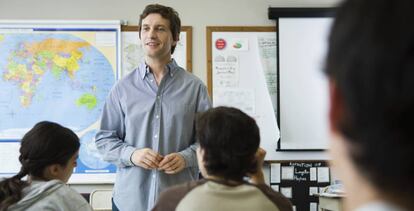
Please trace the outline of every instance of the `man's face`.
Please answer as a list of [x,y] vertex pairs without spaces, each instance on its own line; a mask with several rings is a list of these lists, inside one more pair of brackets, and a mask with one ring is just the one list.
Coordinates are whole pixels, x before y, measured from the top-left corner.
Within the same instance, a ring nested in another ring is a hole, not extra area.
[[140,32],[141,36],[141,42],[145,55],[153,59],[159,59],[163,60],[165,59],[169,60],[171,57],[171,47],[176,45],[178,41],[174,41],[173,38],[172,33],[170,29],[170,21],[163,18],[160,14],[156,13],[152,13],[145,17],[142,21]]

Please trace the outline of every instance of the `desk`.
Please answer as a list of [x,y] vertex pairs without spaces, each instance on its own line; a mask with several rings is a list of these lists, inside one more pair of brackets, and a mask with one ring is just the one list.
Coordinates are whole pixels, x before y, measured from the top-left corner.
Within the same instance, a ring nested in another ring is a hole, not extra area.
[[328,211],[326,210],[333,211],[343,211],[342,198],[344,197],[340,195],[328,194],[319,194],[317,195],[319,198],[319,211]]

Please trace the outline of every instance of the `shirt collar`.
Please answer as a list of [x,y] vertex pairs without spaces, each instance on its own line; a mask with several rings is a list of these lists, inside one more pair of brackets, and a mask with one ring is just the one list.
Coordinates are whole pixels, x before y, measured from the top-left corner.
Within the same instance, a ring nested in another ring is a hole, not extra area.
[[[180,69],[175,60],[172,58],[171,60],[166,66],[168,73],[172,78],[179,69]],[[144,62],[146,61],[142,61],[139,65],[139,69],[141,77],[141,79],[143,79],[150,73],[150,69],[148,65]]]

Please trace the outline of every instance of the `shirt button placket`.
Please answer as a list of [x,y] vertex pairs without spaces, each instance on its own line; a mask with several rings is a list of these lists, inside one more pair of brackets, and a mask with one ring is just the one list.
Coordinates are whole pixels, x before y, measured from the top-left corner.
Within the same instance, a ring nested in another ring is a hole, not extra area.
[[160,121],[161,103],[161,97],[159,93],[156,97],[156,106],[155,117],[156,121],[155,122],[155,128],[153,136],[154,150],[158,151],[159,153],[159,142],[160,124],[161,124]]

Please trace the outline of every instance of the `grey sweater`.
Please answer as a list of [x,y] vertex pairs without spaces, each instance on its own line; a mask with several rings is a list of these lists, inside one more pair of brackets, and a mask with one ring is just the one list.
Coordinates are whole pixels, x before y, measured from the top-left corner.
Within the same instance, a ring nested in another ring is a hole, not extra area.
[[53,180],[49,181],[33,181],[30,186],[23,189],[23,198],[15,204],[9,207],[8,211],[24,211],[22,210],[31,211],[39,210],[68,211],[92,211],[92,210],[88,203],[81,195],[59,180]]

